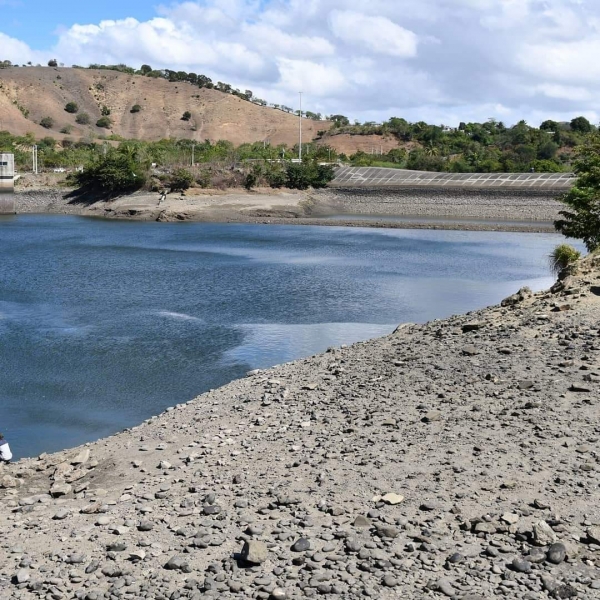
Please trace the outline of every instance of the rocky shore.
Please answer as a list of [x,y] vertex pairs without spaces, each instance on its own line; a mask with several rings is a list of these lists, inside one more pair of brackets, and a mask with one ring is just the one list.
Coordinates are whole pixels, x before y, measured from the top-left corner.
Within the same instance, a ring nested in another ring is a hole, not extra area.
[[0,556],[0,599],[86,599],[319,598],[454,598],[464,600],[573,598],[600,599],[599,393],[600,389],[600,258],[586,258],[573,274],[547,292],[533,295],[526,288],[495,307],[422,325],[404,324],[393,335],[261,371],[164,412],[137,427],[80,448],[24,460],[0,468]]
[[[558,216],[561,205],[551,192],[532,190],[504,190],[410,189],[388,190],[340,189],[315,190],[304,192],[265,189],[248,192],[244,190],[189,190],[184,194],[170,194],[161,202],[159,194],[143,192],[89,205],[79,204],[68,198],[68,190],[48,187],[43,189],[25,188],[16,194],[17,213],[40,213],[71,214],[116,219],[169,222],[188,221],[211,222],[231,222],[364,227],[412,228],[542,232],[553,231],[552,223]],[[440,217],[439,222],[431,223],[431,217]],[[410,217],[407,221],[397,220],[402,217]]]

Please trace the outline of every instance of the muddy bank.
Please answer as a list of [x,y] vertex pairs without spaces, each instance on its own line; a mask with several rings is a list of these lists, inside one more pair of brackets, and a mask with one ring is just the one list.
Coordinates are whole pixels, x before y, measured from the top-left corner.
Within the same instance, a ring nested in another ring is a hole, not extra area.
[[421,325],[403,325],[392,335],[265,370],[172,408],[133,429],[86,446],[1,467],[0,598],[312,598],[323,595],[344,598],[426,598],[489,599],[600,598],[600,525],[598,396],[600,388],[600,259],[586,260],[577,273],[550,291],[533,295],[525,289],[496,307]]
[[[163,200],[156,193],[137,193],[109,201],[89,204],[76,203],[68,197],[68,191],[49,188],[23,191],[16,195],[18,213],[51,213],[74,214],[120,219],[163,221],[235,222],[363,227],[377,227],[545,232],[553,229],[551,222],[557,218],[561,205],[557,200],[546,192],[513,190],[510,195],[496,190],[370,190],[349,190],[331,189],[302,192],[265,189],[248,192],[244,190],[221,191],[192,189],[183,194],[170,194]],[[448,222],[430,223],[430,217],[448,218]],[[410,217],[410,221],[397,221],[402,216]],[[470,222],[455,222],[463,218]]]

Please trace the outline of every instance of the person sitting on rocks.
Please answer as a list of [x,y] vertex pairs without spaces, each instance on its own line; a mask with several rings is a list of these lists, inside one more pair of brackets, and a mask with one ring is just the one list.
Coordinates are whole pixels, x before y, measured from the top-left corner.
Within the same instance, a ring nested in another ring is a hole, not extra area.
[[12,458],[12,454],[8,442],[4,438],[3,434],[0,432],[0,463],[9,464]]

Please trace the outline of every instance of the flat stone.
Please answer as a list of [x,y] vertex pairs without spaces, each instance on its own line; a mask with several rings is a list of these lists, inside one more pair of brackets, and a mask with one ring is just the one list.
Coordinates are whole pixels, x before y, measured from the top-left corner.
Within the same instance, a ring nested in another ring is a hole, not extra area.
[[90,452],[89,448],[85,448],[74,457],[70,462],[71,465],[77,465],[84,464],[89,461],[90,456]]
[[50,496],[51,494],[54,498],[66,495],[70,493],[72,489],[72,485],[65,483],[55,483],[50,490]]
[[480,354],[480,351],[473,345],[470,344],[465,346],[462,349],[462,353],[467,356],[474,356]]
[[429,423],[439,421],[442,419],[442,414],[441,412],[437,410],[432,410],[434,411],[429,411],[425,414],[421,420],[425,423]]
[[380,499],[387,504],[392,505],[396,505],[402,503],[404,500],[404,496],[394,493],[387,493]]

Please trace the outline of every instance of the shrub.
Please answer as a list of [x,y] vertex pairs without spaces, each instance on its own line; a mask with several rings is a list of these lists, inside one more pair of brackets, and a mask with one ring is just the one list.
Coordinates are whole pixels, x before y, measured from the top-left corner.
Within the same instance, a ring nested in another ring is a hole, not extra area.
[[49,67],[57,67],[58,65],[58,63],[56,59],[53,59],[49,60],[48,63],[47,63]]
[[51,117],[47,116],[47,117],[42,118],[39,124],[43,127],[47,129],[51,129],[54,125],[54,121]]
[[304,190],[310,187],[317,188],[325,187],[335,176],[333,167],[326,165],[320,165],[313,161],[309,161],[301,163],[288,163],[286,170],[286,185],[288,188]]
[[68,134],[72,133],[73,128],[71,125],[67,125],[63,127],[62,127],[59,133]]
[[185,111],[182,116],[181,120],[188,121],[191,119],[191,115],[192,116],[190,111]]
[[193,175],[186,169],[180,168],[175,171],[171,176],[169,182],[170,188],[174,191],[185,191],[191,186],[194,181]]
[[104,128],[109,129],[112,125],[111,121],[107,116],[103,116],[96,122],[96,126],[100,128]]
[[137,104],[133,106],[130,111],[132,113],[136,113],[140,112],[142,108],[141,107],[139,104]]
[[132,157],[111,148],[107,154],[87,164],[83,171],[75,175],[76,182],[80,187],[90,191],[98,192],[106,196],[114,196],[121,193],[130,192],[141,188],[145,184],[146,174],[139,163]]
[[83,125],[86,125],[90,123],[90,117],[88,113],[84,112],[77,114],[76,119],[76,123]]
[[257,175],[253,172],[249,172],[251,173],[246,174],[244,181],[244,186],[247,190],[251,190],[252,188],[256,186],[258,180]]
[[79,108],[76,102],[68,102],[65,106],[64,110],[69,113],[74,114],[78,112]]
[[571,246],[567,244],[561,244],[553,250],[549,257],[551,271],[560,278],[564,275],[567,268],[581,258],[581,253]]

